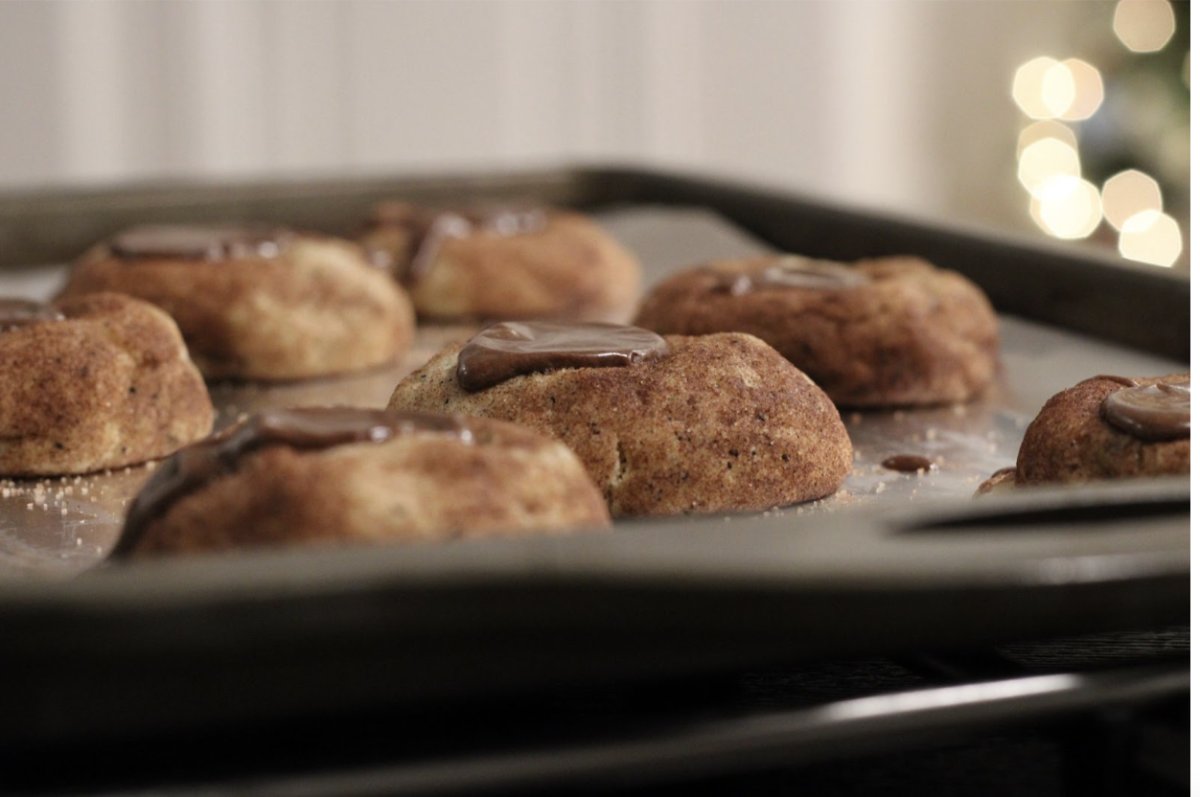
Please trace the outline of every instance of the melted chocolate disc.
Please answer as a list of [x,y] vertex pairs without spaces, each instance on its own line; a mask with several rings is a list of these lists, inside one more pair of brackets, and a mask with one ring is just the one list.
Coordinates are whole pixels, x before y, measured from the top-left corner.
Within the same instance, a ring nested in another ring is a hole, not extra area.
[[262,227],[213,226],[187,225],[143,225],[121,232],[109,240],[109,248],[113,255],[122,258],[147,258],[209,260],[255,257],[264,258],[278,256],[289,241],[294,237],[294,233],[283,229]]
[[775,288],[793,288],[813,290],[839,290],[861,286],[870,282],[869,278],[845,264],[824,260],[813,259],[796,256],[784,256],[777,259],[764,268],[748,274],[728,275],[723,287],[734,295],[742,295],[757,290]]
[[935,468],[935,463],[923,456],[906,454],[890,456],[881,463],[882,467],[891,470],[902,472],[927,472]]
[[623,367],[667,354],[669,346],[661,336],[637,327],[598,323],[568,323],[538,321],[534,322],[504,322],[491,325],[471,339],[459,354],[456,375],[459,385],[466,391],[481,390],[520,375],[568,368]]
[[[407,284],[413,284],[425,276],[432,268],[442,247],[448,240],[465,238],[476,232],[506,237],[537,232],[545,228],[548,220],[547,212],[539,208],[519,208],[500,206],[475,206],[447,209],[430,209],[417,207],[404,203],[392,202],[377,206],[370,221],[374,228],[402,228],[407,238],[407,251],[389,256],[385,253],[371,252],[373,262],[388,264],[395,269],[399,278]],[[386,262],[394,258],[395,262]]]
[[60,321],[66,319],[63,314],[48,304],[24,299],[0,299],[0,332],[45,321]]
[[1119,429],[1147,441],[1159,441],[1183,438],[1190,436],[1190,380],[1179,384],[1160,382],[1147,385],[1128,387],[1115,391],[1106,398],[1101,409],[1101,415],[1109,423]]
[[458,416],[388,410],[372,410],[353,408],[302,408],[268,410],[256,415],[224,434],[216,435],[177,452],[158,469],[136,497],[127,515],[122,536],[113,550],[114,554],[127,553],[137,545],[151,521],[165,513],[175,502],[218,478],[235,470],[242,456],[267,446],[283,445],[305,450],[325,449],[346,444],[368,442],[380,443],[398,436],[428,433],[450,436],[464,443],[474,443],[474,436]]

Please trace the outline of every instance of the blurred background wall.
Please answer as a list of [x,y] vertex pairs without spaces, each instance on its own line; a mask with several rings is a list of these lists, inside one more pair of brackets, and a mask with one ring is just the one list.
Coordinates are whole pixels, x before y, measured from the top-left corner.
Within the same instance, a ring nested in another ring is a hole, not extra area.
[[[1029,59],[1083,57],[1128,71],[1135,60],[1112,33],[1116,2],[1044,0],[793,2],[778,0],[478,0],[149,2],[141,0],[22,0],[0,3],[0,189],[152,179],[374,174],[602,162],[662,166],[747,179],[855,206],[1041,234],[1031,211],[1031,188],[1017,179],[1021,131],[1035,122],[1013,99],[1015,73]],[[1088,235],[1061,235],[1116,246],[1116,228],[1099,224]],[[1098,191],[1107,174],[1091,178]]]

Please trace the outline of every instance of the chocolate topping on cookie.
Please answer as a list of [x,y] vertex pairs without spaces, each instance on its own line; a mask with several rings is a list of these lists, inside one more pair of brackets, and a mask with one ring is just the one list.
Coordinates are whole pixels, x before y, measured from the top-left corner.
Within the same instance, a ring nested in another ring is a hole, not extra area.
[[107,244],[113,255],[123,258],[147,258],[207,260],[253,257],[276,257],[295,233],[278,228],[258,227],[180,225],[145,225],[129,229],[114,236]]
[[1115,391],[1106,398],[1101,408],[1101,415],[1110,424],[1143,440],[1152,441],[1179,439],[1190,435],[1190,381],[1173,384],[1162,382],[1128,387]]
[[52,306],[39,302],[22,299],[0,299],[0,333],[5,331],[43,321],[57,321],[64,320],[65,316]]
[[459,354],[456,375],[458,384],[466,391],[478,391],[524,374],[569,368],[624,367],[664,355],[668,350],[668,344],[660,335],[637,327],[598,323],[525,322],[503,322],[489,326],[469,341]]
[[831,261],[806,258],[797,256],[785,256],[776,259],[764,268],[748,274],[729,275],[721,286],[734,295],[743,295],[755,290],[774,288],[795,288],[813,290],[838,290],[860,286],[869,283],[869,278],[844,264]]
[[224,434],[216,435],[179,451],[165,462],[143,488],[130,508],[122,536],[112,553],[119,554],[132,550],[152,520],[161,515],[179,499],[199,489],[224,474],[232,472],[243,455],[269,446],[282,445],[304,450],[323,449],[354,443],[384,442],[397,436],[428,433],[451,436],[465,443],[474,443],[474,436],[458,416],[393,410],[373,410],[354,408],[301,408],[266,410]]
[[[399,227],[409,236],[407,254],[399,255],[396,263],[380,263],[394,268],[402,281],[410,285],[422,279],[431,269],[443,244],[449,239],[466,237],[476,232],[508,237],[541,231],[547,224],[547,213],[543,209],[500,206],[477,206],[448,209],[425,209],[402,203],[382,204],[376,208],[370,223],[374,227]],[[373,259],[386,261],[389,257],[386,253],[372,252]]]

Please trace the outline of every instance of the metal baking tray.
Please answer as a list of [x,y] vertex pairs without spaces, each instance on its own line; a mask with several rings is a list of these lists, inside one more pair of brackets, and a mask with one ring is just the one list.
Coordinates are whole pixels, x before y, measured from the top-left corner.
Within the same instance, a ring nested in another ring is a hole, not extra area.
[[[829,657],[988,645],[1015,640],[1186,622],[1189,605],[1189,484],[1182,478],[1023,492],[972,502],[973,488],[994,469],[1013,462],[1026,423],[1050,394],[1098,372],[1150,375],[1188,368],[1188,278],[1080,250],[1017,241],[840,209],[806,199],[700,178],[624,169],[582,168],[540,172],[312,183],[173,186],[0,197],[0,290],[36,296],[52,293],[64,263],[99,237],[139,221],[260,219],[343,234],[352,232],[376,200],[400,195],[420,201],[515,198],[572,205],[590,211],[643,258],[649,285],[672,270],[714,257],[775,249],[843,259],[907,251],[967,274],[987,291],[1002,314],[1003,379],[980,401],[946,408],[847,414],[856,453],[855,470],[838,495],[814,504],[749,515],[622,522],[612,534],[377,549],[290,550],[128,564],[104,564],[126,502],[150,471],[144,468],[75,479],[0,484],[0,674],[6,685],[0,739],[55,739],[494,695],[566,685],[647,679]],[[416,350],[402,365],[355,377],[281,386],[213,385],[220,424],[265,405],[342,403],[383,404],[399,376],[470,327],[423,327]],[[922,476],[885,471],[877,463],[892,453],[922,453],[940,464]]]

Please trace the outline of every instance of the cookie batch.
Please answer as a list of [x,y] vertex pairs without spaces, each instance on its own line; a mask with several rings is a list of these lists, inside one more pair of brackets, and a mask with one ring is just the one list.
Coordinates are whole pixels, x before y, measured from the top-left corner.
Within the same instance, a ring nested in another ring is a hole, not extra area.
[[[133,557],[291,545],[411,543],[609,529],[613,518],[763,511],[833,496],[854,468],[854,451],[842,414],[959,405],[987,394],[999,371],[997,318],[984,292],[964,277],[909,255],[839,263],[786,253],[715,261],[680,270],[644,294],[638,260],[589,217],[559,208],[469,204],[427,207],[396,201],[378,204],[353,241],[273,226],[146,225],[121,231],[79,256],[57,301],[0,300],[0,476],[16,477],[88,473],[161,459],[130,508],[114,556]],[[1175,374],[1152,378],[1098,376],[1053,397],[1029,427],[1015,466],[984,482],[982,494],[1002,487],[1189,472],[1190,376]],[[473,330],[400,379],[385,407],[274,408],[239,420],[217,433],[205,379],[265,384],[340,377],[396,365],[411,351],[418,322],[471,324]]]

